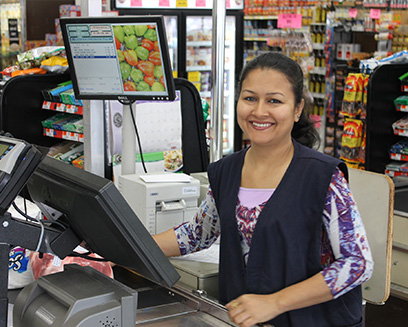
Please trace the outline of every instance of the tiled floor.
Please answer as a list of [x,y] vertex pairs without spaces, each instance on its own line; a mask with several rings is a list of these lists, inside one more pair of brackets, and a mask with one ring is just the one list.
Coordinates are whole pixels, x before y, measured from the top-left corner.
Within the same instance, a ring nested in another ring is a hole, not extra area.
[[408,327],[408,301],[403,300],[399,298],[391,296],[386,302],[385,304],[380,306],[378,305],[367,304],[366,307],[365,323],[365,327]]

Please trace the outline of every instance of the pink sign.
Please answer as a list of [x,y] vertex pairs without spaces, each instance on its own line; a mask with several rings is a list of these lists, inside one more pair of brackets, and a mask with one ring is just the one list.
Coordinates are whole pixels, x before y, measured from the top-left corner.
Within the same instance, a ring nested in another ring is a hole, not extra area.
[[206,0],[196,0],[196,7],[206,7]]
[[301,28],[302,26],[302,15],[300,14],[279,14],[278,19],[278,28]]
[[230,0],[226,0],[226,8],[231,8],[231,5]]
[[131,0],[131,7],[142,7],[142,0]]
[[380,19],[381,13],[381,9],[370,9],[370,18],[373,19]]
[[170,0],[159,0],[159,6],[162,7],[169,7],[170,5]]
[[351,18],[356,18],[357,16],[358,11],[357,8],[349,8],[348,15]]

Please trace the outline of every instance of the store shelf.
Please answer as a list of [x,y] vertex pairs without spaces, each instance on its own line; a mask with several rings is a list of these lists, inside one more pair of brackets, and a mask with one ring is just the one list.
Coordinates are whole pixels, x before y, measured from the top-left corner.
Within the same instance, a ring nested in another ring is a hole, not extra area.
[[390,159],[394,160],[403,161],[408,161],[408,155],[392,153],[390,155]]
[[394,129],[394,133],[395,135],[404,136],[408,137],[408,130],[398,129]]
[[310,72],[310,74],[321,75],[325,76],[326,74],[326,67],[317,67],[313,68]]
[[83,107],[69,104],[59,103],[47,101],[43,101],[42,109],[55,111],[60,112],[64,112],[74,114],[82,115],[83,113]]
[[404,112],[408,112],[408,106],[406,105],[398,105],[396,108],[397,111]]
[[254,41],[267,42],[269,38],[270,37],[244,37],[244,41]]
[[313,43],[313,49],[316,50],[324,50],[325,46],[325,44],[323,43]]
[[393,171],[389,170],[385,170],[385,174],[391,177],[395,177],[400,176],[408,177],[408,172]]
[[312,93],[313,98],[325,99],[325,94],[323,93]]
[[47,128],[43,128],[43,135],[50,137],[56,138],[73,141],[80,142],[84,142],[84,134],[82,133],[77,133],[52,129]]
[[[201,65],[197,65],[195,66],[187,66],[186,69],[187,72],[196,71],[210,71],[212,70],[211,65],[205,65],[199,66]],[[231,70],[231,67],[226,65],[225,70]]]
[[[186,45],[188,46],[186,47],[212,47],[212,41],[187,41]],[[230,41],[226,41],[225,44],[226,47],[231,46],[231,42]]]
[[246,15],[245,17],[244,15],[244,20],[277,20],[278,18],[278,16],[272,16],[254,15]]

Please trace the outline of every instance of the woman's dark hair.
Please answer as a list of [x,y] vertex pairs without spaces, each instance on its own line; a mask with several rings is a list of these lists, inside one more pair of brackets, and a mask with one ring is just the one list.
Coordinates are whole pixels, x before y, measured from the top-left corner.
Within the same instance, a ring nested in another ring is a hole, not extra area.
[[305,96],[304,89],[304,78],[302,70],[298,63],[279,52],[267,52],[256,57],[252,60],[248,62],[242,71],[238,82],[236,95],[239,97],[242,88],[242,84],[249,73],[256,69],[269,70],[269,69],[278,71],[285,75],[292,86],[293,93],[295,98],[295,105],[299,105],[304,98],[305,104],[301,116],[298,122],[295,123],[292,132],[292,137],[300,143],[311,148],[320,143],[320,138],[314,126],[314,122],[308,117],[311,109],[312,101],[309,97]]

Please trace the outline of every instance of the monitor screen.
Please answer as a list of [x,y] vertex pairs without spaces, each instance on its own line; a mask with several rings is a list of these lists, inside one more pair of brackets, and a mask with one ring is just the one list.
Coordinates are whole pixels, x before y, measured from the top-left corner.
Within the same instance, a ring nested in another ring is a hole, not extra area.
[[166,101],[175,99],[175,90],[163,16],[120,16],[118,17],[89,17],[61,18],[60,23],[75,94],[78,99],[94,99],[127,101],[140,100],[153,100]]
[[179,279],[179,275],[113,183],[109,180],[47,156],[40,164],[26,184],[31,198],[39,207],[47,218],[47,214],[43,208],[50,208],[65,215],[58,219],[65,219],[80,240],[84,240],[90,249],[104,258],[117,264],[131,269],[143,276],[164,286],[170,287]]

